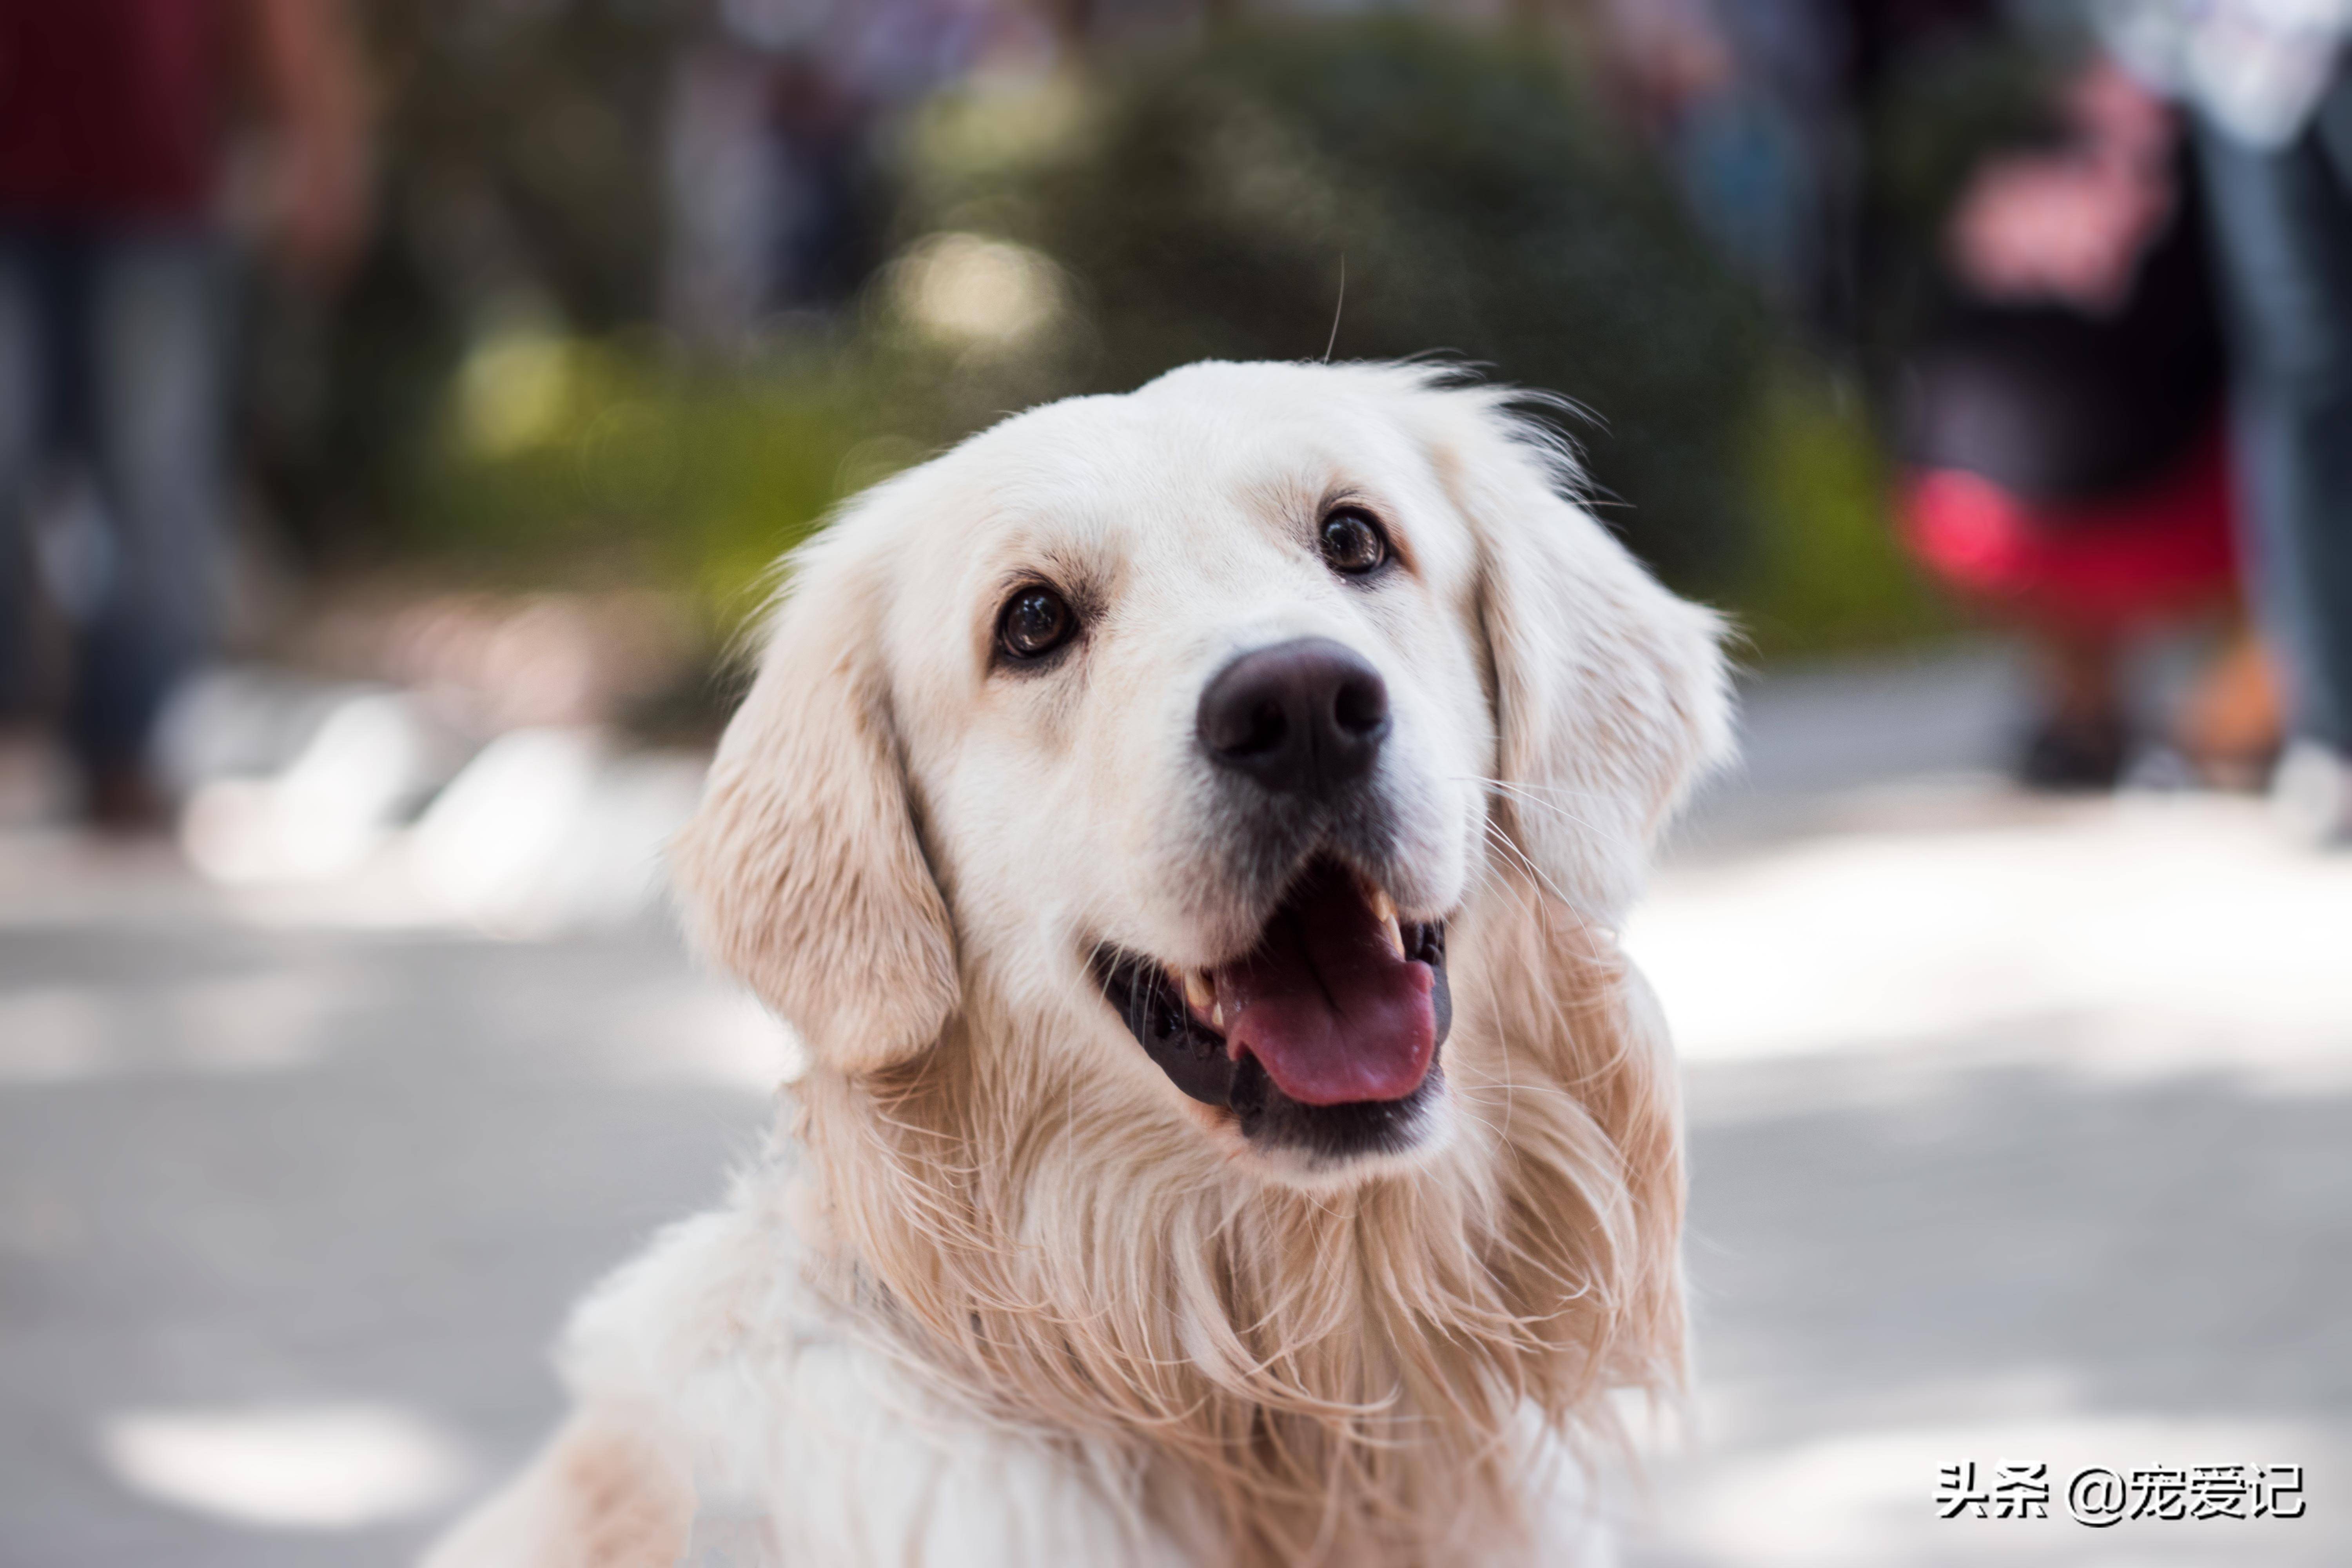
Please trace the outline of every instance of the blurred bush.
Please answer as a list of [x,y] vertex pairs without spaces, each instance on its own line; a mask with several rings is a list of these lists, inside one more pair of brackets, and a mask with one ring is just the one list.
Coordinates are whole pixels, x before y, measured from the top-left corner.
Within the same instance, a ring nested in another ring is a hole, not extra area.
[[1085,339],[1065,371],[1075,388],[1121,389],[1193,358],[1381,358],[1442,352],[1489,368],[1497,378],[1567,395],[1598,416],[1574,431],[1603,489],[1632,503],[1610,514],[1638,551],[1685,584],[1718,587],[1737,578],[1752,520],[1738,464],[1741,425],[1757,403],[1769,342],[1760,306],[1705,246],[1659,173],[1599,119],[1582,83],[1549,37],[1386,16],[1362,22],[1223,31],[1207,44],[1114,66],[1090,81],[1009,89],[981,83],[936,101],[908,138],[906,225],[1012,239],[1053,259],[1083,305]]
[[732,622],[753,611],[775,555],[798,539],[838,498],[918,456],[907,440],[871,434],[877,424],[866,384],[813,358],[793,364],[707,365],[682,359],[648,333],[590,338],[520,324],[485,335],[459,363],[442,410],[437,439],[415,482],[408,537],[419,548],[473,576],[529,582],[553,574],[572,584],[653,583],[690,589],[716,622]]
[[319,366],[305,462],[320,553],[467,580],[686,589],[720,635],[755,606],[770,564],[844,496],[1018,406],[1074,392],[1124,389],[1201,356],[1357,359],[1445,353],[1593,411],[1570,427],[1607,499],[1602,515],[1673,582],[1732,608],[1765,651],[1882,639],[1928,623],[1884,521],[1884,476],[1857,400],[1838,397],[1702,239],[1654,161],[1600,116],[1588,83],[1549,36],[1395,17],[1216,30],[1183,46],[1034,78],[973,79],[908,115],[886,152],[896,191],[889,260],[838,318],[782,317],[719,362],[689,353],[657,330],[663,66],[677,35],[665,5],[450,5],[400,0],[373,13],[388,85],[387,226],[357,291],[306,341]]
[[1743,569],[1717,601],[1732,612],[1747,648],[1761,657],[1893,645],[1949,632],[1960,623],[1948,601],[1937,594],[1896,539],[1889,511],[1893,473],[1860,391],[1852,382],[1821,374],[1792,359],[1779,368],[1751,419],[1740,466],[1757,521],[1756,543]]
[[296,289],[257,290],[248,307],[247,430],[273,508],[312,563],[409,557],[426,541],[411,529],[422,508],[416,486],[434,467],[450,381],[472,347],[519,315],[560,323],[565,331],[601,334],[650,319],[662,248],[660,121],[683,8],[662,1],[584,5],[527,0],[373,0],[356,7],[378,103],[378,228],[363,264],[334,303]]
[[1871,225],[1863,344],[1870,372],[1885,381],[1953,300],[1942,257],[1944,225],[1977,166],[1988,155],[2047,140],[2056,132],[2053,93],[2079,55],[2083,41],[2064,30],[1969,34],[1896,59],[1865,109],[1861,142],[1867,154],[1864,195]]

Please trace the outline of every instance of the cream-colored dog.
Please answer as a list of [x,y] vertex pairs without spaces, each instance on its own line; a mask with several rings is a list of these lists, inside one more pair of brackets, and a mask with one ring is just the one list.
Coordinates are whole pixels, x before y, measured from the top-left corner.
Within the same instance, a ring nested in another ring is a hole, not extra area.
[[1613,942],[1654,835],[1694,776],[1728,748],[1717,621],[1663,590],[1570,499],[1564,459],[1494,391],[1424,367],[1200,363],[1123,396],[1075,399],[1026,413],[870,491],[797,557],[760,668],[674,860],[698,942],[800,1031],[812,1064],[791,1095],[791,1136],[719,1211],[677,1226],[582,1305],[563,1358],[577,1410],[540,1458],[438,1549],[436,1568],[593,1568],[697,1561],[829,1565],[1577,1563],[1592,1552],[1585,1468],[1616,1389],[1671,1386],[1681,1371],[1680,1145],[1674,1070],[1654,1005]]

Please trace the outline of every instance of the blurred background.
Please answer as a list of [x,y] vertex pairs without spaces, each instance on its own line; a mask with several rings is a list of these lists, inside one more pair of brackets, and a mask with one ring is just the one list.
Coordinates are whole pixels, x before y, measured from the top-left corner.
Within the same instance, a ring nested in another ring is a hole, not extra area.
[[[395,1563],[530,1447],[559,1407],[542,1352],[571,1298],[754,1149],[793,1047],[754,1005],[688,966],[663,910],[658,847],[690,808],[776,559],[847,495],[1033,402],[1133,385],[1190,359],[1438,356],[1559,397],[1609,524],[1675,587],[1725,608],[1740,629],[1748,763],[1703,797],[1632,932],[1689,1058],[1699,1397],[1621,1505],[1633,1563],[2343,1563],[2352,1431],[2352,104],[2337,58],[2352,5],[2058,0],[0,0],[0,1564]],[[2310,1514],[2300,1521],[1938,1521],[1941,1467],[2305,1465]]]

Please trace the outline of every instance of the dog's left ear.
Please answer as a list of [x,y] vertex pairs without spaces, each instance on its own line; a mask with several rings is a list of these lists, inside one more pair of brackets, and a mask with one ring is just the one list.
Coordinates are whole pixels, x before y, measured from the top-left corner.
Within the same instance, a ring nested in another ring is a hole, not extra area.
[[797,1029],[816,1060],[846,1072],[869,1071],[911,1057],[936,1039],[961,996],[950,917],[917,833],[876,644],[879,592],[823,537],[796,559],[793,586],[775,618],[754,684],[723,735],[698,813],[671,846],[670,863],[694,938]]
[[1730,703],[1720,617],[1668,592],[1562,488],[1572,479],[1563,458],[1506,405],[1506,393],[1476,387],[1423,394],[1427,445],[1442,480],[1476,539],[1476,611],[1486,642],[1497,742],[1496,820],[1542,878],[1588,912],[1614,920],[1636,894],[1651,842],[1699,777],[1732,753]]

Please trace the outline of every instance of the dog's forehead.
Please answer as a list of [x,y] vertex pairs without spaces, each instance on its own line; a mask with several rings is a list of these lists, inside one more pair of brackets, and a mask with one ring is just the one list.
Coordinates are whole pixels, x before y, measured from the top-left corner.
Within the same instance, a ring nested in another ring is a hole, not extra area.
[[[946,459],[948,489],[963,499],[968,560],[995,562],[1008,555],[1051,556],[1094,564],[1103,556],[1179,554],[1204,543],[1237,549],[1255,535],[1272,542],[1338,490],[1409,486],[1413,469],[1391,424],[1352,400],[1272,397],[1248,378],[1211,391],[1171,379],[1128,395],[1068,400],[1029,412],[987,433]],[[1215,526],[1236,520],[1265,526],[1238,531]]]
[[[898,479],[860,515],[851,548],[887,581],[884,641],[902,676],[967,681],[987,666],[995,621],[1009,594],[1027,582],[1045,581],[1120,628],[1188,626],[1281,617],[1286,606],[1311,601],[1330,609],[1331,575],[1316,552],[1315,526],[1322,510],[1344,498],[1373,508],[1414,565],[1412,579],[1442,603],[1455,603],[1472,574],[1473,544],[1416,404],[1429,394],[1415,381],[1360,367],[1203,364],[1177,372],[1134,393],[1064,400],[1017,415]],[[942,635],[961,636],[971,655],[950,667],[935,659]],[[1413,592],[1378,605],[1366,602],[1354,611],[1395,623]]]

